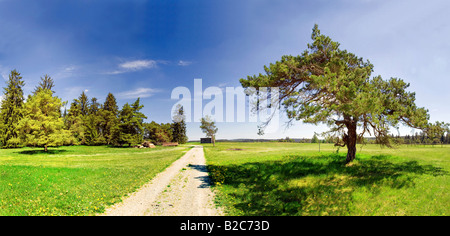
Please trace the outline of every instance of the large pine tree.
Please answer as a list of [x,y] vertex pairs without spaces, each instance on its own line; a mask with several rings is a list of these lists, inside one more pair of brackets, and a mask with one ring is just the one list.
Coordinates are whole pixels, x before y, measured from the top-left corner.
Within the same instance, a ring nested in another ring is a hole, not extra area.
[[113,94],[112,93],[108,93],[105,102],[101,111],[101,114],[103,118],[102,128],[104,137],[106,142],[108,145],[112,143],[114,139],[114,131],[118,129],[118,127],[119,119],[118,121],[119,109],[116,100]]
[[49,146],[60,146],[70,141],[71,137],[70,131],[64,130],[64,121],[60,114],[60,109],[62,105],[61,99],[54,97],[52,91],[48,89],[43,89],[38,91],[34,94],[29,96],[24,106],[24,116],[18,124],[18,128],[20,131],[21,136],[25,144],[35,146],[43,147],[45,152],[47,152]]
[[23,115],[24,98],[23,89],[22,89],[25,84],[20,75],[20,73],[14,70],[10,73],[8,82],[7,87],[4,88],[4,96],[1,107],[1,111],[0,122],[2,123],[2,127],[0,141],[4,148],[14,148],[20,145],[19,135],[19,131],[17,127],[18,122],[22,119]]
[[316,24],[311,37],[313,41],[301,55],[295,56],[287,55],[282,57],[281,60],[264,67],[266,73],[252,76],[239,80],[244,88],[255,88],[256,95],[261,87],[271,88],[276,86],[279,90],[279,99],[270,105],[282,104],[290,121],[301,120],[305,123],[320,124],[327,124],[331,128],[329,133],[339,137],[336,146],[347,146],[347,163],[353,161],[356,155],[356,144],[358,140],[362,141],[365,134],[374,135],[378,143],[390,146],[390,139],[389,135],[390,127],[397,127],[401,123],[414,128],[423,129],[427,127],[429,117],[427,109],[418,107],[415,103],[415,93],[407,91],[409,84],[398,78],[384,80],[379,76],[371,77],[374,67],[369,61],[365,61],[354,54],[339,48],[340,44],[331,40],[331,38],[320,33]]

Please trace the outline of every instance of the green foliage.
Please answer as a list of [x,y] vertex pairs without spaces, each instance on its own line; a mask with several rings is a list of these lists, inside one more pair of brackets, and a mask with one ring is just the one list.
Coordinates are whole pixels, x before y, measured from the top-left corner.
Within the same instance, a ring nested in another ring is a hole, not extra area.
[[215,125],[215,123],[209,116],[205,116],[207,117],[201,118],[201,125],[200,127],[203,133],[205,133],[207,137],[211,137],[212,139],[213,144],[215,147],[215,136],[218,131],[218,129]]
[[51,96],[54,94],[50,90],[46,89],[38,90],[34,95],[29,96],[24,106],[24,117],[19,121],[18,126],[25,144],[31,146],[45,147],[44,148],[46,152],[48,146],[60,146],[68,142],[71,138],[70,132],[63,129],[64,123],[60,115],[61,101],[59,98]]
[[81,107],[78,99],[75,99],[71,104],[68,114],[66,118],[66,129],[69,130],[75,139],[73,144],[84,144],[86,143],[85,132],[86,128],[85,128],[83,116],[81,113]]
[[41,80],[33,93],[35,94],[42,90],[48,89],[49,90],[53,92],[51,93],[55,93],[56,92],[52,90],[54,86],[54,81],[50,76],[46,74],[43,79],[41,76]]
[[172,125],[170,124],[165,124],[163,123],[159,124],[153,121],[150,123],[146,123],[144,124],[145,128],[145,133],[144,138],[157,145],[161,145],[164,143],[173,141]]
[[317,136],[318,135],[314,134],[311,140],[311,143],[319,143],[320,141]]
[[131,106],[127,103],[125,104],[120,112],[119,117],[120,122],[116,131],[116,136],[117,135],[115,140],[116,144],[121,145],[127,144],[131,147],[131,144],[142,143],[143,139],[144,131],[143,120],[147,118],[144,114],[139,111],[143,108],[143,105],[140,105],[140,99],[138,98]]
[[184,111],[183,107],[180,105],[178,105],[177,110],[176,110],[173,118],[173,122],[171,126],[172,130],[173,142],[178,142],[179,144],[183,144],[187,142],[188,138],[186,134],[186,127]]
[[20,75],[20,73],[14,70],[10,73],[8,82],[7,87],[4,88],[4,97],[1,106],[1,112],[0,121],[2,124],[1,136],[0,138],[4,148],[14,148],[20,146],[19,134],[19,130],[17,127],[18,122],[22,119],[23,115],[24,94],[22,89],[25,84]]
[[107,144],[111,144],[114,138],[114,130],[118,128],[117,126],[118,126],[119,121],[118,119],[119,109],[117,105],[116,99],[112,93],[108,93],[105,102],[101,111],[102,112],[101,114],[103,118],[103,122],[101,126],[106,143]]
[[[415,93],[407,92],[409,84],[398,78],[392,78],[386,81],[379,76],[371,77],[374,66],[369,62],[345,50],[339,49],[339,43],[332,41],[330,37],[321,34],[316,24],[311,37],[314,43],[308,45],[308,49],[298,56],[283,56],[281,60],[264,67],[266,73],[252,76],[239,80],[244,88],[256,88],[255,92],[259,92],[258,88],[265,87],[278,87],[280,94],[280,102],[283,106],[290,120],[301,120],[306,123],[317,124],[321,123],[326,124],[331,128],[329,133],[337,137],[341,137],[335,145],[348,147],[347,163],[355,158],[357,140],[362,141],[365,134],[374,135],[377,139],[378,143],[390,146],[389,127],[398,127],[399,122],[414,128],[425,129],[429,116],[426,109],[417,107],[415,103]],[[358,135],[357,130],[362,130]]]

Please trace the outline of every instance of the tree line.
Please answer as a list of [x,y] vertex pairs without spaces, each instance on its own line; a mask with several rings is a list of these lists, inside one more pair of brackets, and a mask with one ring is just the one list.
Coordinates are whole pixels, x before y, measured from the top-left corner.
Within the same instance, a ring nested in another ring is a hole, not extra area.
[[148,124],[143,121],[148,118],[141,111],[144,106],[139,98],[132,104],[127,103],[119,110],[116,99],[112,93],[108,93],[104,103],[99,103],[97,97],[88,98],[85,92],[71,102],[69,110],[66,103],[54,95],[54,80],[46,74],[32,93],[30,93],[25,101],[23,89],[25,84],[19,72],[14,70],[10,73],[7,85],[4,89],[0,112],[0,148],[14,148],[26,146],[43,147],[45,151],[51,146],[74,145],[110,145],[119,146],[139,144],[146,140],[158,144],[169,142],[187,143],[185,118],[182,106],[177,107],[173,123],[157,123],[153,121]]

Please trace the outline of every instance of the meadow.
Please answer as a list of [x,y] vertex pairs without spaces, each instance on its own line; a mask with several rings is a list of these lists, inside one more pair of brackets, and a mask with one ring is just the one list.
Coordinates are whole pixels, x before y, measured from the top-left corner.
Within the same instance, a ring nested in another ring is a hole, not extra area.
[[105,146],[92,147],[86,146],[71,146],[67,147],[50,148],[46,154],[42,148],[0,149],[0,215],[93,215],[103,212],[105,208],[120,201],[122,197],[133,192],[187,152],[189,146],[171,147],[158,147],[153,149],[116,148]]
[[216,202],[225,208],[228,215],[262,216],[271,215],[279,216],[314,215],[431,215],[450,216],[450,146],[402,146],[392,149],[374,145],[358,146],[357,156],[354,162],[348,165],[344,165],[346,148],[338,150],[331,144],[321,144],[321,152],[319,152],[319,144],[279,143],[224,143],[216,143],[216,147],[204,145],[209,171],[217,193]]

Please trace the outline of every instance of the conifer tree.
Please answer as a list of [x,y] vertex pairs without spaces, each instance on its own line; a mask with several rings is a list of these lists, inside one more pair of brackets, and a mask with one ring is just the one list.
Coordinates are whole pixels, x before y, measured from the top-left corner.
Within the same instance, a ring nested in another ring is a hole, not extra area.
[[173,122],[171,126],[172,131],[173,141],[182,144],[186,143],[188,140],[188,138],[186,134],[186,127],[184,111],[183,106],[179,105],[178,105],[174,115],[173,118]]
[[52,78],[49,75],[45,74],[44,77],[41,77],[41,81],[39,83],[37,87],[36,85],[35,91],[32,93],[36,93],[40,91],[41,90],[46,89],[51,90],[54,95],[55,91],[52,90],[54,86],[54,82]]
[[14,148],[20,145],[19,135],[19,131],[17,125],[23,116],[24,95],[22,89],[25,84],[20,75],[20,73],[14,70],[10,73],[8,82],[7,87],[4,88],[4,97],[1,106],[1,111],[0,122],[2,125],[0,141],[4,148]]
[[130,145],[142,142],[144,131],[143,120],[147,118],[144,114],[139,111],[144,107],[140,103],[139,97],[131,106],[127,103],[125,104],[120,112],[119,119],[120,122],[118,126],[117,134],[116,143],[120,145],[126,144]]
[[74,99],[69,109],[66,120],[66,129],[70,131],[76,141],[73,144],[81,145],[86,143],[85,132],[84,118],[81,112],[81,108],[79,99]]
[[215,141],[216,133],[218,132],[218,128],[215,126],[215,122],[208,116],[205,117],[200,119],[201,123],[200,129],[201,127],[202,132],[206,134],[206,136],[211,138],[213,143],[213,146],[215,146]]
[[374,67],[369,61],[365,61],[354,54],[339,48],[340,44],[331,40],[331,38],[322,34],[315,24],[311,37],[313,41],[301,55],[295,56],[287,55],[282,57],[281,60],[264,67],[266,73],[252,76],[239,80],[244,88],[255,88],[256,94],[262,86],[268,88],[275,87],[279,88],[279,96],[275,104],[280,104],[285,110],[290,121],[301,120],[305,123],[317,124],[321,123],[327,125],[331,128],[329,133],[339,137],[337,146],[347,146],[347,164],[355,159],[357,141],[363,141],[365,133],[376,137],[378,143],[388,146],[392,145],[389,135],[389,127],[397,127],[401,123],[413,128],[426,129],[429,117],[428,110],[415,106],[415,93],[407,91],[409,84],[398,78],[383,80],[380,76],[370,77]]
[[78,99],[80,107],[81,115],[84,116],[88,115],[89,111],[89,100],[87,96],[84,91],[83,91],[79,98]]
[[45,152],[47,152],[49,146],[61,146],[66,142],[70,142],[71,136],[69,131],[63,129],[64,125],[63,119],[60,115],[60,110],[62,103],[60,99],[52,96],[54,94],[48,89],[43,89],[38,91],[33,95],[29,96],[24,106],[25,110],[24,117],[18,124],[21,136],[25,144],[35,146],[43,147]]
[[103,136],[102,124],[103,122],[103,116],[101,116],[101,105],[97,102],[97,98],[93,97],[91,101],[89,108],[89,113],[84,118],[85,133],[86,143],[88,145],[100,145],[105,143],[105,140]]
[[108,93],[104,104],[102,109],[101,114],[103,118],[102,128],[103,130],[103,135],[105,139],[106,144],[111,144],[114,140],[114,134],[117,133],[119,120],[118,121],[119,109],[116,100],[113,94],[112,93]]

